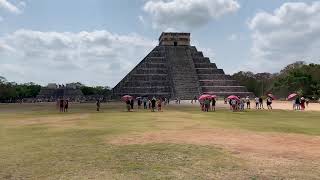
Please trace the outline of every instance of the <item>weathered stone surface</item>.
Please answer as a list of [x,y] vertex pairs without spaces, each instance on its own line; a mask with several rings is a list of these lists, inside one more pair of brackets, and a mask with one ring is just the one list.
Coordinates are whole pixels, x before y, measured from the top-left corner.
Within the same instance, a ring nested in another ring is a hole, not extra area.
[[191,34],[186,33],[182,33],[180,38],[179,33],[175,33],[171,36],[170,34],[163,33],[159,39],[159,46],[155,47],[128,75],[113,88],[114,95],[119,97],[127,94],[135,96],[156,96],[173,98],[190,99],[203,93],[209,93],[224,97],[231,95],[237,95],[242,97],[247,96],[253,96],[253,94],[247,91],[247,88],[239,85],[239,83],[232,79],[230,75],[226,75],[222,69],[218,69],[215,63],[211,63],[209,57],[204,57],[203,53],[197,50],[195,46],[190,46],[190,37],[185,37]]

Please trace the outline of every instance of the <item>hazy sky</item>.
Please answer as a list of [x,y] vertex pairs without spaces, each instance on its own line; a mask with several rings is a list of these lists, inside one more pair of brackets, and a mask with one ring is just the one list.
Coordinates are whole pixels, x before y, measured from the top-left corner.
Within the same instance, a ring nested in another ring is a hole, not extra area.
[[248,70],[256,72],[268,71],[275,72],[279,70],[289,63],[299,60],[310,62],[320,63],[320,1],[250,0],[0,0],[0,76],[5,76],[9,81],[24,82],[32,81],[44,85],[51,82],[57,82],[62,83],[79,81],[88,85],[107,85],[112,87],[116,84],[157,44],[157,40],[162,31],[178,31],[191,32],[193,44],[228,74],[241,70]]

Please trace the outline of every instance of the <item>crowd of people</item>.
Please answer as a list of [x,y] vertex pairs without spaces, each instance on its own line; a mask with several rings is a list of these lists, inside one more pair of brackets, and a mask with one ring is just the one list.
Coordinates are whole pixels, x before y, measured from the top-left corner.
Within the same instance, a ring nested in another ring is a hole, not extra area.
[[142,97],[137,97],[135,100],[133,97],[129,97],[125,99],[124,100],[126,104],[126,108],[128,112],[133,111],[135,106],[135,101],[137,101],[137,109],[142,109],[142,105],[143,105],[143,109],[148,109],[152,111],[152,112],[159,111],[159,112],[163,110],[162,106],[164,105],[164,106],[170,103],[170,100],[167,98],[160,98],[152,97],[154,98]]
[[59,109],[60,112],[68,112],[69,106],[69,100],[67,99],[58,99],[57,102],[57,104],[56,104]]
[[293,110],[305,110],[306,106],[307,108],[309,104],[309,100],[307,97],[307,99],[303,97],[299,98],[301,97],[295,97],[297,98],[292,101],[293,103]]

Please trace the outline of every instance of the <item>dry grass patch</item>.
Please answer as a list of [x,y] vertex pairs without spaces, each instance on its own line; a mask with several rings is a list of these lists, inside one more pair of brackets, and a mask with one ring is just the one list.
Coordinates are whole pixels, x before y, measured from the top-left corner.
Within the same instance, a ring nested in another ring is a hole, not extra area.
[[315,177],[320,176],[320,137],[295,134],[267,133],[261,133],[238,130],[222,129],[195,129],[193,130],[159,131],[160,132],[149,132],[142,134],[135,134],[128,136],[119,137],[108,141],[108,143],[119,145],[137,144],[168,143],[204,145],[210,145],[223,148],[230,152],[234,155],[247,161],[251,167],[251,170],[258,173],[261,177],[269,177],[272,173],[276,177],[308,177],[303,173],[307,171],[310,172],[308,179]]

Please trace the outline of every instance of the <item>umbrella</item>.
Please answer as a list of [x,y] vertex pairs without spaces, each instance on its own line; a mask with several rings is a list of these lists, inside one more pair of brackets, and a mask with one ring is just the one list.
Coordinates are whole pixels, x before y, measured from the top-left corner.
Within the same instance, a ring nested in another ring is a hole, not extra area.
[[287,99],[289,100],[297,96],[297,94],[295,93],[291,94],[290,94]]
[[237,97],[238,96],[232,95],[227,98],[229,99],[235,99],[239,101],[241,100]]
[[138,97],[135,99],[139,100],[137,99],[142,99],[142,97]]
[[275,99],[276,99],[274,95],[272,94],[268,94],[266,95],[274,100]]
[[215,95],[211,95],[212,100],[213,99],[217,98],[217,96]]
[[199,100],[204,100],[208,98],[212,98],[211,95],[203,94],[205,95],[201,95],[199,98]]
[[124,101],[131,100],[133,97],[129,95],[126,95],[122,97],[123,102]]

